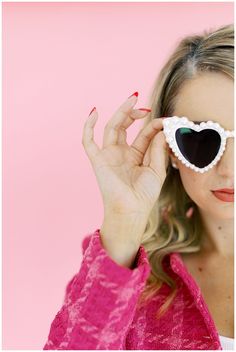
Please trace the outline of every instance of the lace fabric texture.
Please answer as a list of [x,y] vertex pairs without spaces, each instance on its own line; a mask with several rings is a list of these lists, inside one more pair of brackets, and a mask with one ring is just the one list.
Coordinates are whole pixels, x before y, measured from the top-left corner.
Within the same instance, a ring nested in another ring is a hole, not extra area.
[[63,304],[52,322],[47,340],[43,348],[45,350],[53,349],[62,350],[223,350],[215,325],[197,284],[186,269],[179,253],[172,253],[164,259],[164,269],[177,281],[178,291],[169,310],[157,321],[154,315],[157,310],[170,292],[169,286],[164,284],[154,298],[138,310],[137,305],[138,298],[144,288],[151,269],[144,246],[140,246],[136,256],[134,269],[130,269],[119,265],[110,257],[102,245],[99,228],[91,234],[87,234],[82,243],[83,258],[79,272],[75,274],[66,286]]

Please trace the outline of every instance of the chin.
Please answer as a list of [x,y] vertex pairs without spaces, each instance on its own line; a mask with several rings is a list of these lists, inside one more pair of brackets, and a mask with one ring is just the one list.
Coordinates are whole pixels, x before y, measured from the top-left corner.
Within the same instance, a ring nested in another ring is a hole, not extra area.
[[[234,220],[234,207],[231,205],[230,207],[228,204],[227,208],[226,208],[222,210],[222,206],[221,209],[215,209],[215,212],[217,219],[226,220]],[[213,208],[212,210],[214,210]]]

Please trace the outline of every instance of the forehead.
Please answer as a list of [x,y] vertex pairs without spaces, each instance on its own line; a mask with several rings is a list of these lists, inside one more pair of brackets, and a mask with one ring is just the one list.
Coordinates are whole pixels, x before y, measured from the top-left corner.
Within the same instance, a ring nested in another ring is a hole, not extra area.
[[181,88],[176,98],[174,111],[173,115],[182,116],[186,116],[189,120],[198,122],[211,120],[212,121],[217,122],[224,128],[230,130],[234,130],[234,80],[222,73],[209,72],[205,73],[202,73],[193,79],[187,80]]

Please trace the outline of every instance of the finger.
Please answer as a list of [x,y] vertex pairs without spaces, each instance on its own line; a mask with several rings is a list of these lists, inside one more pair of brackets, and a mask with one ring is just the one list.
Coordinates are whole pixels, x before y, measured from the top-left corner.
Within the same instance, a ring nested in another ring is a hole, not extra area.
[[162,179],[163,180],[165,176],[169,158],[167,150],[167,144],[165,135],[163,131],[160,131],[153,139],[150,148],[150,166]]
[[[137,136],[131,145],[131,149],[137,154],[137,151],[140,155],[140,159],[144,157],[147,150],[151,141],[155,135],[159,132],[160,132],[163,127],[163,118],[158,118],[151,120],[149,124],[139,131],[138,135]],[[142,160],[140,160],[141,164]]]
[[152,110],[144,108],[140,108],[138,109],[132,109],[130,113],[126,118],[120,127],[119,131],[118,136],[117,144],[124,144],[128,145],[127,140],[127,129],[135,120],[143,118]]
[[94,141],[94,127],[98,117],[98,112],[97,114],[96,108],[89,116],[85,122],[83,130],[82,143],[86,152],[86,153],[91,161],[94,160],[100,151],[100,149]]
[[113,144],[117,144],[120,128],[122,124],[126,118],[137,101],[137,97],[138,96],[134,95],[130,97],[116,110],[116,111],[106,125],[104,130],[103,143],[103,147],[106,147]]
[[[142,162],[144,166],[149,166],[151,161],[150,153],[151,147],[151,143],[150,143],[147,149],[143,159],[143,162]],[[141,162],[140,163],[141,165]]]

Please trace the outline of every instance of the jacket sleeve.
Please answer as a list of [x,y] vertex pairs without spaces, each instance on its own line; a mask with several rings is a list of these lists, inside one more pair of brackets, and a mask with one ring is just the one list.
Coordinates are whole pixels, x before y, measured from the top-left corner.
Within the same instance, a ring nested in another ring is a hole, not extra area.
[[68,350],[80,350],[99,349],[103,350],[116,349],[125,349],[125,338],[127,334],[135,313],[136,304],[145,284],[151,270],[144,246],[140,246],[135,259],[134,268],[132,269],[124,267],[116,263],[107,253],[102,244],[100,237],[100,231],[98,228],[95,232],[85,237],[82,243],[83,255],[82,263],[79,272],[75,274],[66,287],[63,304],[51,324],[47,341],[43,348],[45,350],[61,349]]

